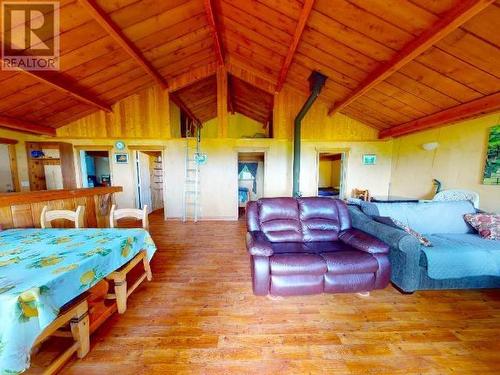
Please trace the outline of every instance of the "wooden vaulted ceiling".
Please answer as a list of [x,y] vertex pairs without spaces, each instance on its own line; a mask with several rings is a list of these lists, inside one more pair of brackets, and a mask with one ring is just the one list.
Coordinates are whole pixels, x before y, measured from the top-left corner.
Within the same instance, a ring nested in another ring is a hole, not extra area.
[[[330,114],[341,112],[381,130],[381,136],[396,136],[435,125],[500,109],[500,34],[497,27],[500,19],[500,1],[484,0],[174,0],[165,1],[144,0],[62,0],[61,5],[61,70],[57,72],[0,71],[0,122],[6,126],[45,133],[97,110],[109,110],[112,103],[156,83],[173,93],[200,122],[216,115],[216,84],[214,76],[217,65],[224,65],[229,74],[229,107],[264,123],[269,117],[272,95],[284,86],[303,94],[308,94],[308,77],[313,70],[321,71],[328,79],[320,98],[330,106]],[[267,92],[267,96],[255,95],[256,89],[249,84]]]

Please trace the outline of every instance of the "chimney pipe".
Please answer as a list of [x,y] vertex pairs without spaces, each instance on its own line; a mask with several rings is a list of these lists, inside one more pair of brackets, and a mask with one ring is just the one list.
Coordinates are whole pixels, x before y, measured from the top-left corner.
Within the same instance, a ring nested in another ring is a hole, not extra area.
[[310,87],[311,93],[295,118],[294,123],[294,136],[293,159],[293,197],[300,197],[301,193],[299,189],[300,171],[301,140],[301,126],[302,120],[319,95],[324,85],[327,78],[326,76],[316,71],[313,71],[309,78]]

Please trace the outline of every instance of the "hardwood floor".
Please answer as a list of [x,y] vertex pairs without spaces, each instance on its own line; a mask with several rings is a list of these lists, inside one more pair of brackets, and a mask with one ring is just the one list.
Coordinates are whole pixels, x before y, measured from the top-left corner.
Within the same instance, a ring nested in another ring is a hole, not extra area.
[[252,295],[249,264],[244,244],[245,222],[208,222],[194,223],[164,222],[159,215],[151,215],[150,230],[159,249],[152,262],[154,281],[142,285],[129,299],[128,309],[124,315],[115,314],[92,337],[91,350],[85,359],[70,361],[63,370],[63,374],[266,374],[341,374],[358,373],[402,374],[425,373],[439,374],[452,373],[477,374],[499,373],[500,364],[500,291],[448,291],[418,292],[412,295],[402,295],[392,287],[376,292],[365,298],[355,295],[322,295],[274,300]]

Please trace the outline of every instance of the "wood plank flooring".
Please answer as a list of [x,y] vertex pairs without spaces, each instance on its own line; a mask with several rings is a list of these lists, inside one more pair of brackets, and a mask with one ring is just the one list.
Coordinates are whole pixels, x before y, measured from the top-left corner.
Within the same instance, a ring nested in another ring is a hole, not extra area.
[[127,312],[110,318],[93,336],[90,353],[84,360],[71,360],[61,373],[70,374],[301,374],[444,374],[448,373],[471,374],[499,373],[500,365],[500,291],[446,291],[418,292],[412,295],[402,295],[392,287],[376,292],[365,298],[355,295],[322,295],[274,300],[253,295],[251,289],[249,263],[244,244],[245,222],[207,222],[195,223],[165,222],[156,214],[151,216],[151,233],[159,249],[152,263],[154,281],[144,284],[130,297]]

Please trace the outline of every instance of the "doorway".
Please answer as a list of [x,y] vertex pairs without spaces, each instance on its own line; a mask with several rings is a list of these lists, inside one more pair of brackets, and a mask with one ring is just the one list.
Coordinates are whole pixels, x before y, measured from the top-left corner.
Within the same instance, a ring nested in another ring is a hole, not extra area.
[[80,150],[80,159],[82,182],[82,187],[86,188],[111,186],[110,158],[108,150]]
[[339,199],[344,197],[344,167],[345,153],[321,152],[318,155],[318,188],[317,195],[321,197],[329,197],[333,199]]
[[20,191],[17,167],[17,161],[15,145],[16,145],[17,141],[3,138],[0,138],[0,193]]
[[148,213],[155,211],[164,209],[163,186],[163,168],[162,151],[147,151],[135,150],[136,186],[137,186],[136,197],[136,207],[141,209],[146,205],[148,208]]
[[238,152],[238,169],[237,173],[238,179],[238,218],[242,217],[245,213],[246,204],[250,201],[254,201],[264,196],[264,179],[265,157],[265,152]]

